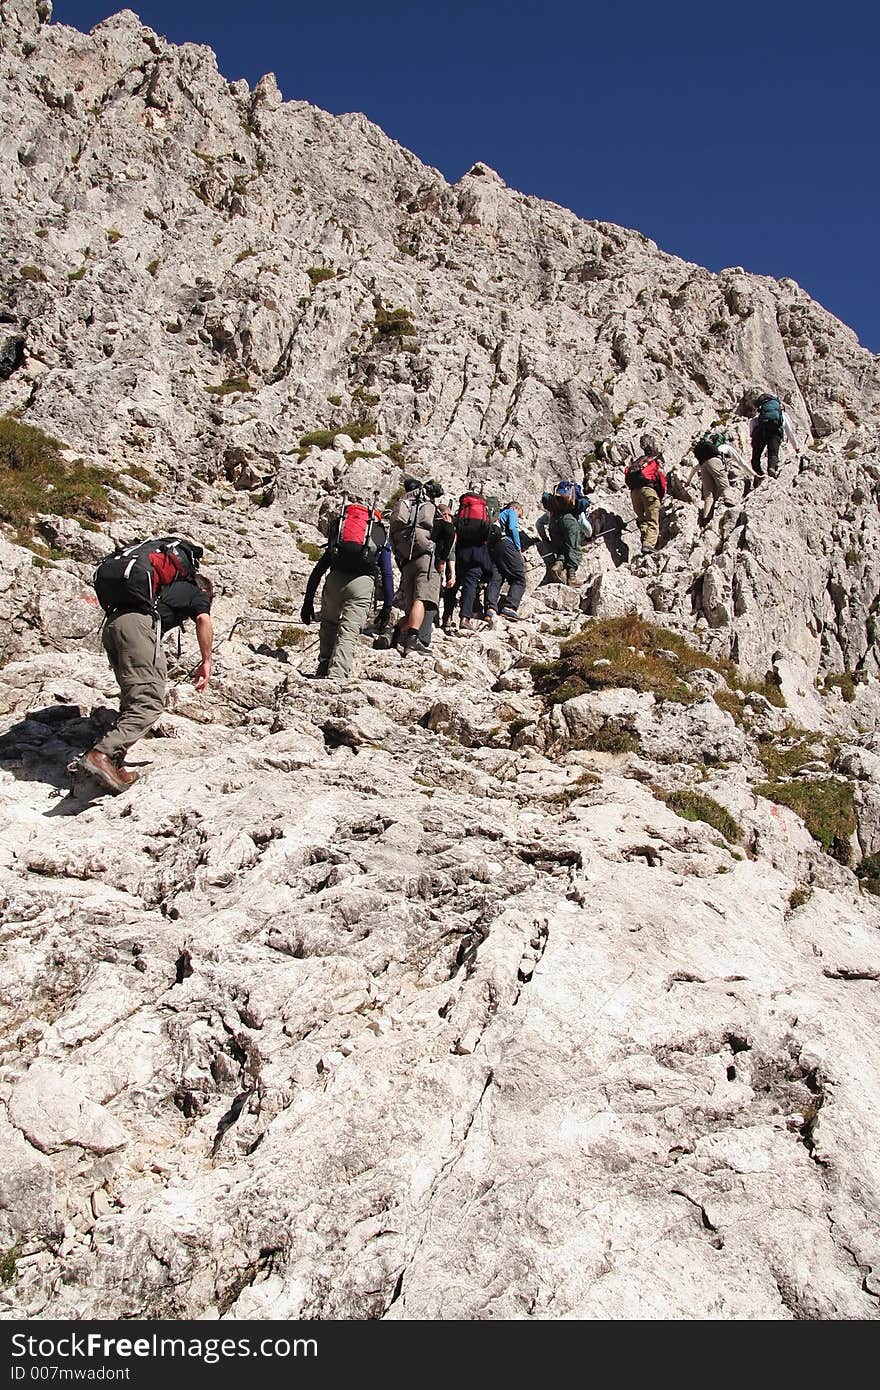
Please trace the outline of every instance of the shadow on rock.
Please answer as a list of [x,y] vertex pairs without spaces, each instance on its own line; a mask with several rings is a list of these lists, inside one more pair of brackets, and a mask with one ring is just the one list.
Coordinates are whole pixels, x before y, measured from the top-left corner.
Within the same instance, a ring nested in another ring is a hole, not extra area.
[[[90,717],[83,717],[79,706],[58,704],[30,712],[21,720],[0,736],[0,766],[21,782],[42,782],[69,796],[45,815],[75,814],[77,809],[84,809],[93,799],[93,784],[83,774],[77,777],[73,792],[68,764],[91,746],[112,723],[116,717],[115,711],[105,708],[96,709]],[[94,792],[99,793],[101,789],[94,783]]]

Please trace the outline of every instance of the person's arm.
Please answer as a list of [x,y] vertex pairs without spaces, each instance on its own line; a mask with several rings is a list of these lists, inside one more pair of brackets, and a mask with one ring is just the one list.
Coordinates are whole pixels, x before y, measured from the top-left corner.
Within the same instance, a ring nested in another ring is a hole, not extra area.
[[751,469],[746,463],[739,452],[734,445],[729,443],[722,446],[721,453],[726,462],[729,459],[733,461],[743,473],[751,473]]
[[783,412],[783,428],[785,437],[795,452],[800,454],[800,447],[793,432],[786,412]]
[[547,531],[547,527],[549,520],[549,513],[543,512],[536,522],[536,530],[540,539],[544,544],[549,546],[552,544]]
[[201,658],[201,662],[193,677],[193,684],[197,690],[202,691],[207,688],[212,672],[212,653],[214,634],[213,622],[210,613],[199,613],[195,619],[195,627]]
[[330,563],[330,551],[328,547],[315,565],[308,579],[301,611],[301,620],[308,626],[314,619],[314,600],[319,585]]

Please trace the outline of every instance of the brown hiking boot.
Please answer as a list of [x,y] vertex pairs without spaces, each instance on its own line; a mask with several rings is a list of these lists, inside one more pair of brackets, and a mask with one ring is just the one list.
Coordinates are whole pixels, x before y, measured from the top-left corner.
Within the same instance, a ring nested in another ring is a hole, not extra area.
[[547,576],[547,581],[553,583],[558,583],[562,584],[566,582],[566,572],[562,562],[557,560],[555,563],[548,567]]
[[119,777],[124,782],[126,786],[130,786],[139,780],[139,774],[132,772],[121,763],[116,765],[116,769]]
[[125,791],[138,779],[137,774],[119,769],[109,756],[93,749],[80,758],[80,766],[100,784],[115,794]]
[[579,587],[581,583],[580,579],[578,578],[577,571],[570,569],[566,571],[566,581],[569,587]]

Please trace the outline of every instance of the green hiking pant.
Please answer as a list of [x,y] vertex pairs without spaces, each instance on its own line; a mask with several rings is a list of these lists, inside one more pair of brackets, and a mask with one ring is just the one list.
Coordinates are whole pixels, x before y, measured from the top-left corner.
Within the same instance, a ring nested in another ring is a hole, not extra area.
[[119,761],[133,745],[153,726],[163,713],[167,670],[164,649],[157,642],[157,630],[149,616],[129,611],[106,621],[102,641],[120,689],[120,711],[115,724],[95,746],[95,750]]
[[650,551],[656,547],[659,536],[660,498],[654,486],[647,485],[631,489],[631,499],[644,551]]
[[581,543],[581,529],[577,519],[573,512],[566,512],[559,516],[555,516],[551,521],[549,531],[555,554],[567,571],[576,571],[579,567],[582,558]]
[[373,575],[350,575],[331,569],[325,581],[321,600],[319,662],[329,677],[344,678],[349,672],[357,639],[366,622],[373,599],[375,582]]

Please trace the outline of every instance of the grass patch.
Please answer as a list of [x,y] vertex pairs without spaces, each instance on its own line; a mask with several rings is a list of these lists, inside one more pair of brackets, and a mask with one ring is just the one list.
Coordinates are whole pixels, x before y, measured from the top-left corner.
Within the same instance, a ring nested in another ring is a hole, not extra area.
[[147,264],[146,269],[147,273],[154,277],[156,276],[160,263],[159,258],[155,258]]
[[109,244],[113,245],[121,239],[123,234],[116,227],[112,227],[108,229],[106,234]]
[[68,462],[62,457],[64,445],[40,429],[7,416],[0,420],[0,518],[15,528],[17,539],[22,543],[33,536],[32,523],[37,512],[49,512],[59,516],[104,521],[113,515],[107,488],[114,485],[114,476],[109,470],[93,467],[81,459]]
[[788,901],[788,907],[791,912],[795,911],[806,904],[811,896],[811,890],[803,887],[797,887],[790,893]]
[[769,781],[754,786],[755,793],[792,810],[803,820],[808,831],[824,850],[843,864],[849,864],[851,856],[850,838],[856,829],[856,821],[852,783],[834,778],[825,778],[806,781]]
[[297,538],[296,541],[297,548],[311,561],[316,562],[320,559],[324,552],[324,546]]
[[641,741],[637,733],[625,730],[616,731],[607,727],[585,737],[578,745],[586,750],[602,752],[613,754],[626,754],[640,751]]
[[13,1246],[0,1254],[0,1286],[9,1287],[15,1281],[17,1262],[21,1254],[21,1249],[17,1246]]
[[161,487],[156,478],[145,468],[138,464],[128,464],[123,472],[147,488],[147,500],[151,500],[160,493]]
[[220,385],[207,385],[204,390],[209,394],[220,397],[235,393],[246,393],[255,390],[246,375],[226,378]]
[[580,775],[575,782],[565,789],[549,798],[550,804],[567,807],[601,783],[601,776],[585,769]]
[[276,637],[276,645],[278,649],[291,647],[298,648],[304,646],[308,639],[308,633],[305,628],[290,626],[282,629]]
[[306,449],[313,446],[323,449],[332,447],[334,439],[339,435],[346,435],[356,443],[371,435],[376,427],[372,420],[359,421],[353,420],[332,429],[318,429],[305,434],[299,439],[299,448]]
[[376,310],[376,315],[372,325],[377,343],[389,342],[401,345],[406,338],[417,337],[417,330],[412,321],[410,310],[404,307],[388,309],[379,306]]
[[864,675],[860,672],[845,671],[841,673],[832,674],[825,677],[822,688],[827,692],[836,688],[840,690],[844,702],[853,703],[856,696],[856,686],[864,681]]
[[82,280],[86,273],[88,263],[84,262],[77,271],[69,272],[67,277],[69,282],[77,282]]
[[233,262],[233,266],[241,263],[245,260],[256,255],[257,253],[255,249],[249,246],[237,255]]
[[610,688],[631,688],[644,692],[653,692],[657,699],[689,704],[703,698],[703,692],[692,687],[687,680],[688,675],[699,670],[711,669],[724,676],[729,685],[746,693],[758,692],[776,704],[783,702],[778,686],[770,675],[761,686],[742,682],[733,662],[710,657],[704,652],[690,646],[682,636],[647,622],[634,613],[619,617],[593,621],[576,636],[563,643],[558,660],[533,665],[531,670],[536,689],[554,705],[589,691]]
[[342,405],[342,397],[335,394],[333,395],[328,395],[327,400],[333,407],[338,407]]
[[20,266],[19,273],[21,279],[30,282],[46,282],[46,276],[40,268],[34,265],[28,264]]
[[855,870],[862,889],[880,897],[880,853],[863,858]]
[[313,289],[319,284],[325,281],[335,278],[337,273],[333,268],[320,266],[313,266],[306,269],[306,273]]
[[[819,757],[827,757],[827,750],[820,736],[815,733],[790,726],[778,735],[759,735],[757,753],[770,779],[778,780],[797,776],[805,764]],[[821,751],[817,752],[817,745],[821,745]]]
[[743,837],[742,828],[730,813],[710,796],[690,789],[682,788],[669,791],[654,785],[652,789],[655,796],[662,801],[680,817],[693,822],[704,822],[719,832],[729,844],[735,844],[741,841]]

